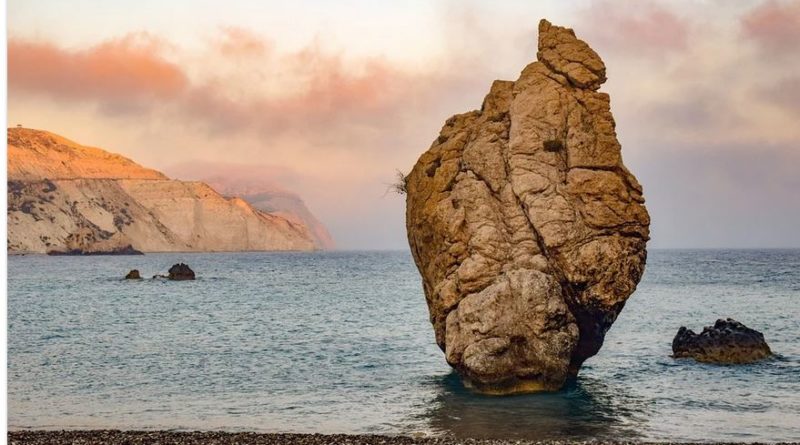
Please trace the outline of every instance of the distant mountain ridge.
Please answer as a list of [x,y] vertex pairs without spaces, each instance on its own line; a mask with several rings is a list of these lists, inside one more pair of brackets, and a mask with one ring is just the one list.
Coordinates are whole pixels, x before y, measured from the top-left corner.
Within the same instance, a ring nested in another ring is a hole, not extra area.
[[240,197],[258,209],[271,214],[281,216],[296,223],[305,225],[309,230],[316,245],[322,249],[335,249],[335,242],[327,229],[308,208],[300,196],[293,192],[287,190],[273,181],[268,168],[256,166],[247,166],[231,164],[215,164],[200,162],[192,162],[177,165],[167,169],[172,176],[192,180],[198,180],[208,184],[224,196],[231,197]]
[[40,253],[65,251],[106,252],[129,245],[142,252],[176,251],[233,251],[312,250],[320,248],[310,230],[300,218],[262,211],[240,198],[223,196],[207,184],[201,182],[172,180],[162,173],[142,166],[125,157],[97,148],[83,146],[61,136],[45,131],[12,127],[8,131],[8,253]]

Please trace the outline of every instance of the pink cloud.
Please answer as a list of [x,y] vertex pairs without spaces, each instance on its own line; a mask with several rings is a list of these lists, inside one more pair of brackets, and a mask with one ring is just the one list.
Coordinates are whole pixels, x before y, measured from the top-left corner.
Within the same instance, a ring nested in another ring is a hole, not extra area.
[[800,45],[800,0],[792,0],[781,2],[774,0],[768,0],[759,5],[741,18],[741,26],[744,35],[753,40],[766,50],[776,52],[787,51],[796,56],[797,50]]
[[[220,63],[226,63],[226,57],[247,58],[246,70],[263,66],[268,74],[272,66],[297,84],[288,92],[280,94],[255,93],[236,98],[229,94],[225,77],[203,82],[191,82],[183,68],[162,56],[166,44],[148,36],[134,35],[108,41],[84,50],[71,51],[49,43],[12,40],[9,45],[9,85],[11,94],[28,93],[48,95],[54,99],[96,102],[103,111],[146,113],[156,106],[169,105],[177,121],[201,126],[214,133],[229,133],[248,129],[268,138],[287,132],[304,133],[311,139],[347,138],[355,124],[373,126],[406,111],[410,91],[424,89],[424,82],[416,82],[425,76],[406,73],[379,57],[346,61],[341,54],[328,52],[314,44],[289,54],[273,54],[270,41],[259,40],[257,36],[241,28],[225,28],[214,49],[222,52]],[[247,86],[232,80],[234,87]]]
[[221,30],[221,36],[217,42],[217,47],[220,52],[226,55],[233,56],[239,55],[246,56],[263,55],[272,49],[272,45],[254,33],[244,28],[236,27],[223,27]]
[[111,40],[85,50],[73,51],[62,49],[51,43],[43,42],[29,42],[10,39],[8,45],[8,77],[10,93],[21,90],[47,94],[59,99],[96,99],[116,103],[156,98],[161,99],[176,97],[188,87],[188,78],[181,68],[157,55],[164,45],[158,40],[146,35],[129,35],[122,38]]
[[181,100],[180,105],[184,116],[202,124],[215,133],[227,133],[245,130],[253,130],[263,135],[271,136],[288,132],[303,133],[310,139],[320,139],[345,132],[347,127],[357,122],[363,125],[371,125],[386,120],[388,115],[395,115],[406,102],[405,96],[401,93],[414,77],[399,71],[389,64],[379,60],[369,60],[360,63],[361,67],[356,74],[348,71],[340,56],[328,54],[313,48],[279,58],[278,63],[284,64],[295,76],[303,79],[301,87],[290,94],[278,96],[256,95],[245,100],[237,100],[229,97],[219,85],[208,84],[193,86]]

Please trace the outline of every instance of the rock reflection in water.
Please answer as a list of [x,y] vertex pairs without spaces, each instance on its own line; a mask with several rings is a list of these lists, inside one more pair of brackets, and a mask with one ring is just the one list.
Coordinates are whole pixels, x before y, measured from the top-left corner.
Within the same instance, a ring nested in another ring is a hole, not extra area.
[[620,385],[611,386],[590,377],[580,377],[559,392],[503,396],[490,396],[477,394],[464,387],[459,376],[453,372],[438,380],[439,391],[432,408],[424,414],[431,430],[436,433],[461,437],[504,439],[552,440],[559,439],[581,440],[600,439],[629,440],[642,439],[638,432],[645,421],[646,403],[626,393]]

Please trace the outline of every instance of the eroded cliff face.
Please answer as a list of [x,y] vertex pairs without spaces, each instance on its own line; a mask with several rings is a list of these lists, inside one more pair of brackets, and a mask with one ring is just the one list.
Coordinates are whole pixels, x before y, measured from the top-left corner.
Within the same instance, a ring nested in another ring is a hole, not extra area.
[[294,223],[303,225],[308,228],[317,248],[325,250],[335,249],[336,245],[330,233],[308,208],[305,203],[297,194],[282,190],[266,190],[261,192],[239,194],[234,191],[222,192],[228,195],[238,195],[256,208],[274,215],[278,215]]
[[308,208],[303,200],[296,194],[274,185],[254,179],[233,178],[229,176],[209,176],[200,178],[225,196],[237,196],[251,204],[256,209],[275,215],[280,216],[290,221],[308,228],[317,248],[325,250],[335,249],[335,242],[327,229]]
[[420,272],[437,342],[446,355],[446,360],[480,391],[503,392],[559,389],[568,377],[577,374],[582,362],[598,352],[605,334],[635,288],[645,268],[649,221],[640,184],[623,165],[608,94],[596,91],[605,80],[605,66],[597,54],[571,30],[540,21],[538,61],[526,66],[517,81],[495,81],[480,110],[450,117],[429,150],[422,155],[406,179],[407,195],[406,223],[410,247]]
[[129,245],[143,252],[181,251],[313,250],[315,246],[309,230],[303,225],[280,216],[257,210],[242,199],[224,197],[203,182],[172,181],[159,172],[141,166],[126,158],[94,148],[84,147],[57,135],[37,130],[16,128],[8,130],[8,251],[39,253],[77,249],[90,252],[108,251]]

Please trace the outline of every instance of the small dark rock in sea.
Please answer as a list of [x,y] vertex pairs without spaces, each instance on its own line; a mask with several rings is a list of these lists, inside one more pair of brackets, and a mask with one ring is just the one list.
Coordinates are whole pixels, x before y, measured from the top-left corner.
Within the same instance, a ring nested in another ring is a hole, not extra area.
[[770,356],[772,353],[764,338],[763,334],[728,317],[727,321],[719,318],[713,326],[706,326],[701,333],[697,334],[685,327],[681,327],[672,342],[673,357],[678,358],[689,357],[701,362],[724,364],[737,364],[750,363]]
[[141,279],[141,276],[139,270],[135,269],[134,269],[130,271],[129,272],[125,277],[125,279]]
[[168,278],[171,280],[195,280],[195,274],[193,270],[187,265],[183,263],[178,263],[180,264],[175,264],[169,269],[168,274]]
[[47,254],[53,256],[70,256],[93,255],[143,255],[143,252],[140,251],[133,248],[131,244],[124,246],[116,247],[110,250],[93,251],[89,250],[78,249],[62,250],[64,251],[54,250],[48,251]]

